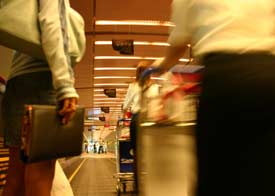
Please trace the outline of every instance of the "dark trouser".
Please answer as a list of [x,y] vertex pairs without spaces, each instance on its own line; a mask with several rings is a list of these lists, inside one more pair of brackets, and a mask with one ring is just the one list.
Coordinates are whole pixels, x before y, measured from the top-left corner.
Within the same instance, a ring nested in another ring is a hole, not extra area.
[[3,128],[5,140],[5,144],[9,146],[20,146],[21,142],[21,131],[22,117],[24,113],[24,104],[35,104],[56,105],[56,95],[52,85],[52,77],[50,71],[42,71],[40,72],[36,72],[20,75],[8,80],[7,85],[2,104],[3,109],[2,112],[4,123],[4,128]]
[[275,56],[264,54],[247,54],[241,55],[217,53],[208,55],[204,58],[203,63],[206,66],[204,75],[202,93],[200,99],[200,104],[198,116],[197,137],[197,146],[199,170],[198,189],[198,196],[270,196],[275,195],[275,85]]
[[134,154],[134,162],[133,166],[135,182],[135,188],[136,190],[134,191],[138,192],[138,180],[137,175],[138,177],[137,172],[137,151],[136,147],[137,137],[138,121],[138,119],[139,113],[135,113],[137,114],[133,114],[131,118],[130,129],[131,144],[133,148]]
[[138,119],[139,113],[135,113],[137,114],[133,114],[131,118],[130,129],[130,133],[131,141],[134,151],[136,151],[136,142],[138,123]]

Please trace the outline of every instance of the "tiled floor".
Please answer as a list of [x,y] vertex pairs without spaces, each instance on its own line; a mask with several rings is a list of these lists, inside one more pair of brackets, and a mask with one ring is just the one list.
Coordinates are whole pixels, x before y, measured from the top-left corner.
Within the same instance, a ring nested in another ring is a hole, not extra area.
[[[71,185],[75,196],[113,196],[117,195],[116,188],[117,183],[115,177],[114,179],[114,174],[116,174],[116,160],[114,154],[109,153],[105,154],[96,154],[92,153],[88,154],[84,153],[81,157],[75,158],[71,161],[70,165],[75,165],[70,167],[69,166],[64,168],[66,175],[70,178],[73,174],[74,176],[71,181]],[[120,195],[127,196],[134,196],[134,194],[130,192],[132,187],[129,183],[127,186],[127,193],[123,193]],[[75,176],[71,170],[75,170],[81,165],[77,173],[76,172]],[[65,166],[66,162],[63,161],[62,165]]]
[[[139,179],[139,187],[140,191],[139,196],[190,196],[194,195],[194,189],[196,181],[196,174],[195,143],[194,136],[191,131],[193,130],[192,127],[179,128],[171,126],[161,130],[159,127],[148,127],[143,129],[144,133],[140,139],[142,146],[138,152],[141,159],[138,161],[139,171],[138,175]],[[81,157],[81,161],[82,165],[78,172],[73,179],[71,183],[75,196],[113,196],[117,195],[116,190],[116,179],[112,177],[116,172],[116,160],[114,154],[83,154]],[[127,186],[128,190],[133,186]],[[120,194],[122,195],[131,195],[131,193],[127,194]]]

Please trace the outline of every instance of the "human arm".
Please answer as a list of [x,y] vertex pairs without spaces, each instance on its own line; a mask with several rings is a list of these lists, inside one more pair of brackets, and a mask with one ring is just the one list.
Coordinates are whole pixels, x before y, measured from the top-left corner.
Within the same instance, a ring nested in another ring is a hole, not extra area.
[[175,46],[169,46],[166,51],[165,56],[162,61],[155,65],[162,70],[161,71],[161,72],[165,72],[169,70],[172,67],[178,62],[180,58],[185,52],[186,51],[188,42],[185,43],[181,45]]
[[133,89],[134,91],[133,87],[133,83],[131,83],[128,88],[127,91],[123,105],[123,111],[126,112],[131,106],[134,96]]
[[190,27],[189,15],[189,11],[190,1],[192,0],[173,0],[171,7],[172,9],[171,20],[175,25],[176,26],[171,29],[171,31],[169,35],[168,42],[170,45],[167,49],[164,57],[162,60],[155,62],[155,66],[159,67],[164,72],[168,70],[177,63],[180,58],[185,52],[188,48],[187,45],[190,44],[191,40],[191,35],[192,35]]
[[41,31],[41,39],[42,47],[46,57],[50,70],[51,70],[54,89],[56,90],[57,95],[57,99],[61,106],[60,114],[64,116],[62,120],[63,124],[69,121],[72,117],[75,111],[76,105],[78,99],[78,95],[74,87],[74,77],[72,68],[70,64],[70,58],[68,54],[67,35],[66,30],[62,24],[63,20],[60,14],[60,10],[64,5],[61,4],[62,1],[54,0],[39,0],[39,13],[38,18]]

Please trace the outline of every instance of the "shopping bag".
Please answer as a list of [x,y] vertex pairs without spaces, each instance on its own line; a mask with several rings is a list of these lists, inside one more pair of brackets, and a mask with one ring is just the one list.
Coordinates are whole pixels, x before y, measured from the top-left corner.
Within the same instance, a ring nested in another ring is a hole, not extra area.
[[22,144],[21,145],[21,157],[22,161],[28,163],[54,159],[63,157],[74,156],[80,155],[82,151],[83,135],[84,123],[84,108],[80,107],[77,108],[73,119],[66,124],[65,125],[61,123],[61,118],[57,111],[56,106],[50,105],[25,105],[25,114],[23,118],[23,121],[21,137]]
[[[45,58],[41,44],[40,31],[38,20],[38,0],[0,0],[0,44],[7,47],[27,54],[34,57],[41,58],[41,59]],[[80,14],[71,8],[68,0],[64,0],[67,13],[66,17],[68,34],[69,40],[69,53],[72,58],[74,62],[79,62],[83,56],[85,51],[85,42],[84,21]]]

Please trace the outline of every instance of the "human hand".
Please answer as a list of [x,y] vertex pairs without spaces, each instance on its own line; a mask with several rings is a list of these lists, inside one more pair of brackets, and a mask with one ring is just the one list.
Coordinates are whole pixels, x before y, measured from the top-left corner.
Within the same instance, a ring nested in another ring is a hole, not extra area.
[[78,101],[79,100],[75,97],[71,98],[66,98],[64,99],[60,102],[61,108],[59,111],[59,113],[62,117],[62,121],[61,119],[62,124],[67,124],[73,117],[76,110],[76,105]]

